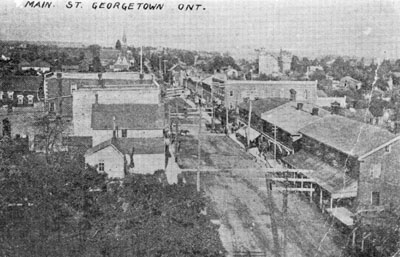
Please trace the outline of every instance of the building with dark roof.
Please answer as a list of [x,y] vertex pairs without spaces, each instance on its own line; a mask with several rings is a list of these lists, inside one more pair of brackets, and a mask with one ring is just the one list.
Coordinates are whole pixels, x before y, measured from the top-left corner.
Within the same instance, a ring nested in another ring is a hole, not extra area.
[[229,108],[234,108],[244,100],[244,99],[249,97],[254,99],[277,98],[281,98],[292,99],[292,92],[295,92],[295,100],[298,101],[311,103],[315,103],[317,99],[317,81],[254,81],[232,80],[227,80],[224,84],[224,105]]
[[105,172],[109,177],[118,178],[122,178],[129,173],[153,174],[157,170],[164,169],[165,161],[165,149],[163,137],[151,138],[121,138],[113,137],[110,139],[102,142],[87,150],[85,154],[85,163],[94,167],[100,172]]
[[[364,211],[377,211],[386,205],[400,203],[400,197],[394,197],[394,192],[388,192],[396,187],[389,186],[390,178],[398,176],[397,171],[400,164],[396,154],[400,137],[378,127],[348,119],[337,115],[328,115],[298,130],[302,136],[301,141],[301,150],[282,159],[283,162],[291,168],[298,169],[311,170],[305,176],[313,181],[316,194],[315,199],[323,209],[327,207],[327,211],[349,226],[354,225],[353,217]],[[381,182],[385,181],[386,185]],[[400,192],[397,188],[396,192]]]
[[[306,126],[315,122],[330,114],[329,112],[314,105],[309,103],[303,103],[290,101],[266,112],[262,113],[261,118],[264,123],[264,132],[269,136],[267,139],[268,144],[274,144],[276,137],[277,145],[277,154],[280,156],[284,156],[295,152],[300,149],[299,140],[301,137],[299,130]],[[274,129],[276,129],[276,132],[274,136]]]
[[36,103],[42,101],[44,97],[43,86],[43,82],[44,80],[42,76],[5,76],[0,78],[0,99],[3,105],[10,105],[14,107],[27,107],[32,106]]

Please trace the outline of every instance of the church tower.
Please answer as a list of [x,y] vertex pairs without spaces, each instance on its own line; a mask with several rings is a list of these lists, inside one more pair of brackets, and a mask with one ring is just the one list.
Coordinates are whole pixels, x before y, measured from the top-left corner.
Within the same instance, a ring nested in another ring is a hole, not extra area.
[[124,71],[129,70],[130,66],[130,64],[128,61],[127,41],[126,33],[124,28],[123,32],[121,48],[117,61],[114,63],[113,68],[114,71]]

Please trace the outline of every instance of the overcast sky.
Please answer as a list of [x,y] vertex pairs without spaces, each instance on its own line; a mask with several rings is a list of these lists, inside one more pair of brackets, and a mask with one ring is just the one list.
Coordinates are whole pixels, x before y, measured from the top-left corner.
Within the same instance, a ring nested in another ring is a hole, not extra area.
[[[400,1],[394,0],[250,0],[179,1],[183,3],[201,3],[206,10],[187,12],[177,10],[178,2],[173,0],[145,1],[155,3],[165,3],[162,11],[127,10],[93,10],[91,6],[94,0],[82,0],[84,8],[74,9],[65,8],[66,0],[53,1],[54,9],[37,9],[18,7],[26,4],[25,0],[0,0],[0,39],[44,41],[70,41],[88,44],[96,43],[106,46],[113,46],[125,29],[129,44],[134,46],[145,45],[174,47],[188,49],[253,53],[255,48],[263,47],[272,51],[277,51],[281,48],[289,50],[296,54],[312,56],[327,54],[334,54],[376,57],[400,57]],[[131,0],[135,3],[142,2]],[[122,0],[120,2],[130,3]]]

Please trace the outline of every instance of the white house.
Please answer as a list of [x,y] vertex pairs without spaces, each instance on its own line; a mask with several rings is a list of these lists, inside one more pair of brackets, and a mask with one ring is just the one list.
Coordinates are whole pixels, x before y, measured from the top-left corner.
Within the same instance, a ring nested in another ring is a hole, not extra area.
[[90,133],[93,139],[93,144],[95,145],[113,136],[113,132],[117,134],[114,136],[125,138],[155,138],[163,136],[163,130],[164,126],[163,121],[164,110],[162,105],[154,104],[98,104],[94,103],[92,107],[91,118],[91,131]]
[[165,147],[163,137],[153,138],[122,138],[112,137],[112,138],[94,146],[86,151],[85,156],[85,162],[86,164],[96,168],[99,172],[104,172],[111,178],[123,178],[130,173],[152,174],[157,170],[165,168]]

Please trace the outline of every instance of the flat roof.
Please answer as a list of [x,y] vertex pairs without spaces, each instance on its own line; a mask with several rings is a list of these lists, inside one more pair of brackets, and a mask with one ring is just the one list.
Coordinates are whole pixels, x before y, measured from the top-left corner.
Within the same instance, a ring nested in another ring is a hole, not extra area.
[[[297,102],[292,101],[285,104],[279,106],[267,112],[262,113],[261,116],[262,120],[264,120],[272,124],[293,135],[299,134],[299,130],[308,125],[316,121],[321,119],[326,116],[331,114],[329,112],[321,108],[309,103],[303,103],[302,102],[303,106],[301,110],[297,110]],[[318,108],[318,115],[312,115],[311,113],[313,108]]]
[[317,81],[287,81],[289,80],[281,81],[264,81],[246,80],[229,80],[225,81],[226,86],[227,85],[235,85],[239,86],[244,85],[307,85],[311,86],[310,85],[316,86],[317,85]]
[[[106,72],[102,73],[102,79],[106,79],[131,80],[135,80],[135,81],[140,79],[140,74],[137,72]],[[61,72],[62,74],[62,78],[69,79],[98,79],[98,74],[100,73],[91,73],[71,72]],[[144,74],[144,80],[152,80],[154,76],[153,74]],[[53,76],[51,76],[51,78],[55,78],[56,77],[58,72],[55,72]]]

